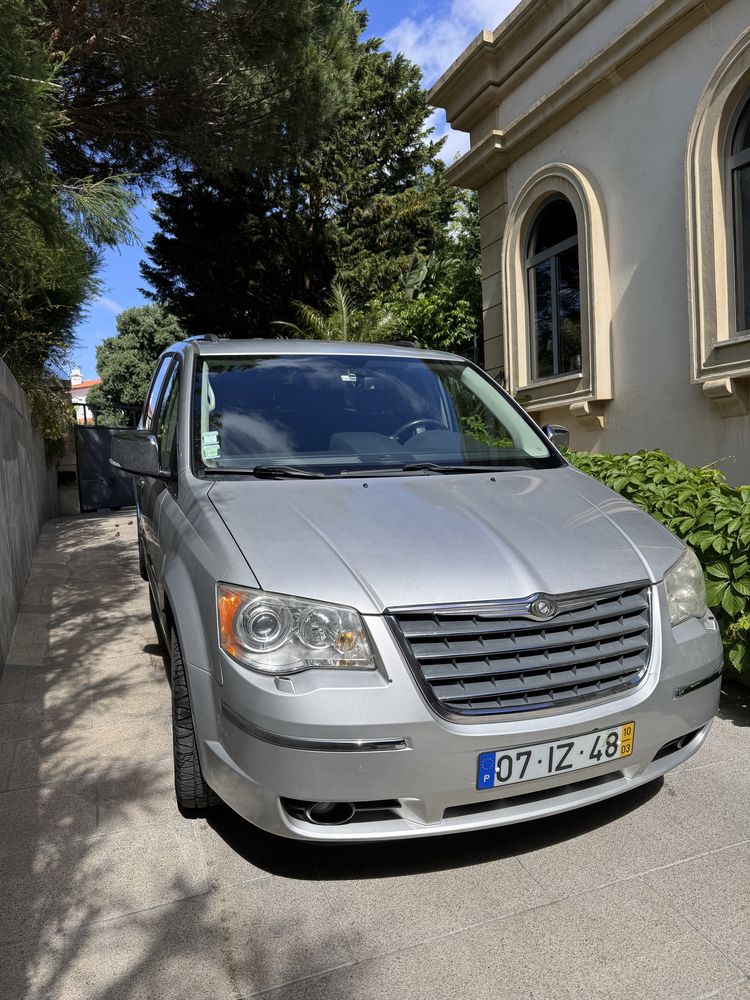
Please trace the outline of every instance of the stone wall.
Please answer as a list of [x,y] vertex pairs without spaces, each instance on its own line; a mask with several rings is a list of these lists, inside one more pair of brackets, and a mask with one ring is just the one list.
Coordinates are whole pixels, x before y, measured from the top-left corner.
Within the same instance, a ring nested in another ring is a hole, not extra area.
[[47,463],[43,441],[32,429],[25,397],[6,365],[0,360],[0,671],[4,664],[19,605],[41,527],[44,521],[58,512],[56,469]]

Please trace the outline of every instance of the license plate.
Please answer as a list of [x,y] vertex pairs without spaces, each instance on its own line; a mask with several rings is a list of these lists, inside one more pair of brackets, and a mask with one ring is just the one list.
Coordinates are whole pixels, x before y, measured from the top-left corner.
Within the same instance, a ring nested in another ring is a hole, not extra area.
[[497,788],[521,782],[580,770],[632,755],[634,743],[635,723],[629,722],[610,729],[556,741],[481,753],[478,758],[477,789]]

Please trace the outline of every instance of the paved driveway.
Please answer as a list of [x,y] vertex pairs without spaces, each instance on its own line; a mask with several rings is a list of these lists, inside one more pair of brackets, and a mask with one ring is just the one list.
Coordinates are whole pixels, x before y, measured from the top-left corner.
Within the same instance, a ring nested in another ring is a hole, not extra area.
[[750,998],[750,714],[741,693],[730,694],[705,748],[685,767],[659,784],[575,814],[481,834],[373,847],[319,848],[271,840],[225,810],[210,821],[183,819],[173,806],[168,685],[149,615],[146,587],[137,576],[133,515],[53,520],[42,533],[0,688],[0,996],[2,1000],[242,998],[260,993],[274,1000],[462,1000],[601,998]]

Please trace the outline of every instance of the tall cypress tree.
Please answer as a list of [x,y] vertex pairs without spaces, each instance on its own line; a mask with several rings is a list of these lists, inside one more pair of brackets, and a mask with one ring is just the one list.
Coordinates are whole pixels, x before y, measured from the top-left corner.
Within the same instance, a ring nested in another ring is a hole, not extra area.
[[419,68],[402,56],[381,51],[379,40],[359,42],[351,100],[336,122],[307,156],[270,168],[237,173],[221,180],[196,171],[178,172],[173,190],[155,194],[158,231],[146,250],[150,260],[141,267],[154,299],[168,307],[191,333],[205,332],[236,336],[268,334],[271,322],[294,318],[293,300],[321,306],[337,273],[355,300],[363,302],[392,288],[410,265],[414,252],[427,254],[443,248],[455,195],[444,181],[439,142],[432,139],[427,122],[430,114]]

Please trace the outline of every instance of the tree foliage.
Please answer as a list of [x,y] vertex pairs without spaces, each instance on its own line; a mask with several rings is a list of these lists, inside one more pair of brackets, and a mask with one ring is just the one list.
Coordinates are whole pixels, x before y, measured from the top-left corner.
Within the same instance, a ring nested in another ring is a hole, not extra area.
[[177,320],[157,304],[126,309],[117,316],[116,323],[117,333],[100,344],[96,349],[97,369],[103,383],[89,390],[86,403],[95,409],[100,408],[112,413],[117,411],[120,406],[139,406],[143,403],[156,362],[160,354],[172,344],[185,338],[185,332]]
[[0,355],[28,396],[34,425],[51,442],[59,447],[72,417],[70,402],[61,378],[67,365],[67,355],[84,302],[96,291],[97,244],[113,243],[129,235],[129,197],[116,178],[94,185],[86,180],[69,185],[48,166],[48,150],[61,123],[55,78],[49,55],[36,36],[37,25],[24,0],[6,0],[0,7],[0,266]]
[[702,564],[706,580],[707,601],[720,623],[727,661],[739,672],[750,669],[750,530],[750,486],[731,488],[720,471],[711,467],[691,468],[657,450],[618,455],[571,452],[567,456],[576,467],[598,479],[653,516],[693,548]]
[[0,92],[0,353],[9,366],[18,368],[23,346],[31,364],[43,364],[47,356],[46,334],[51,351],[64,346],[84,295],[92,290],[91,282],[95,260],[86,244],[65,220],[54,178],[46,163],[46,144],[57,122],[52,74],[44,49],[34,38],[24,2],[9,0],[0,7],[0,65],[4,68]]
[[[464,286],[475,265],[460,250],[453,226],[462,202],[445,181],[419,69],[402,56],[381,52],[378,40],[356,41],[367,21],[355,0],[108,0],[4,0],[0,13],[0,351],[39,408],[52,407],[40,421],[47,431],[57,421],[60,435],[70,412],[60,380],[84,305],[96,292],[100,247],[132,238],[129,220],[134,185],[170,184],[155,195],[160,230],[149,249],[150,263],[143,268],[157,302],[175,312],[189,333],[267,334],[276,320],[341,329],[345,336],[382,337],[396,331],[447,346],[468,344],[476,303]],[[101,364],[111,402],[139,401],[155,354],[144,332],[138,347],[117,351],[104,344]],[[426,260],[429,266],[410,293],[401,281]],[[139,336],[124,319],[115,341],[139,343]],[[162,311],[140,325],[170,326]],[[131,379],[115,361],[125,355],[135,368]]]
[[[150,262],[141,264],[141,272],[153,288],[149,295],[176,314],[190,334],[214,333],[234,337],[267,335],[274,319],[293,319],[292,302],[298,300],[311,301],[310,289],[332,278],[323,239],[307,225],[282,187],[270,175],[232,178],[221,183],[208,180],[192,172],[178,172],[173,191],[155,193],[155,218],[160,228],[146,249]],[[311,299],[318,306],[323,300],[316,296]]]
[[346,98],[358,21],[348,0],[138,0],[4,0],[0,7],[0,354],[28,393],[37,424],[50,438],[62,439],[71,413],[63,381],[76,324],[98,287],[99,248],[131,239],[132,186],[145,185],[174,166],[192,163],[219,173],[247,160],[259,164],[304,148],[335,118]]
[[298,323],[278,321],[275,325],[290,333],[293,337],[340,341],[381,342],[392,339],[395,325],[392,315],[382,308],[357,308],[348,292],[338,280],[334,280],[324,311],[300,302],[294,303],[298,316]]
[[303,146],[334,119],[344,102],[356,22],[347,0],[161,0],[41,0],[38,35],[48,47],[59,65],[60,100],[66,124],[56,135],[52,151],[55,163],[66,177],[99,177],[131,172],[143,179],[159,174],[167,167],[188,162],[216,171],[232,164],[265,162],[278,153]]
[[475,193],[461,192],[457,197],[446,240],[440,253],[424,257],[415,254],[409,271],[400,278],[399,285],[380,299],[381,306],[392,314],[397,337],[415,341],[422,346],[456,352],[481,360],[482,320],[478,203]]
[[192,169],[177,173],[174,190],[156,193],[158,231],[147,249],[150,260],[142,269],[156,299],[176,314],[191,333],[211,332],[234,336],[267,334],[273,320],[294,321],[294,300],[321,309],[336,275],[359,306],[394,287],[409,267],[415,252],[427,255],[448,244],[447,229],[457,194],[446,184],[438,155],[441,143],[433,140],[427,123],[430,113],[419,69],[402,56],[379,51],[377,39],[357,44],[352,97],[333,128],[304,157],[294,157],[273,169],[253,169],[220,179]]

